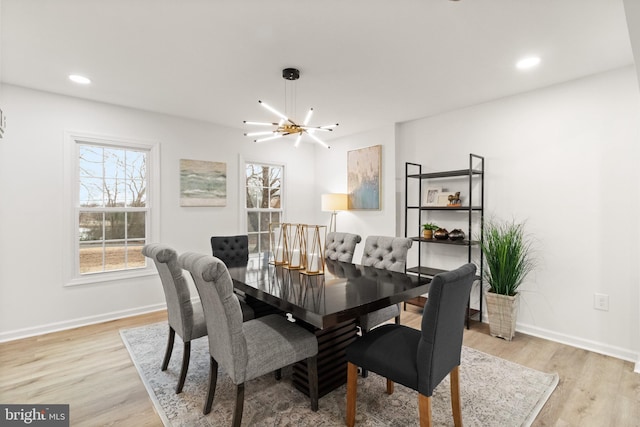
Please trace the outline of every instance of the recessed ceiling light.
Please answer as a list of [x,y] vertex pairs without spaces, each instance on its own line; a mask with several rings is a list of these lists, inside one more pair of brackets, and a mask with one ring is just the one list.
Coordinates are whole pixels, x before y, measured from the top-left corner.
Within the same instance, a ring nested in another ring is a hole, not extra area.
[[531,68],[537,66],[540,62],[541,61],[540,57],[527,57],[517,62],[516,66],[518,69],[522,69],[522,70]]
[[69,79],[74,82],[80,84],[86,85],[91,83],[91,81],[89,78],[79,75],[75,75],[71,74],[73,75],[69,75]]

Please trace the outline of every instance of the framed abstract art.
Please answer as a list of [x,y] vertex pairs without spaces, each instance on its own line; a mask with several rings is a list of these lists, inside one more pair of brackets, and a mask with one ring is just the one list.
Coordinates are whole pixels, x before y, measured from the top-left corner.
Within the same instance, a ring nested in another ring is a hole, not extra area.
[[380,205],[381,183],[381,155],[382,145],[378,145],[350,151],[347,154],[348,190],[348,208],[351,210],[378,210],[382,207]]

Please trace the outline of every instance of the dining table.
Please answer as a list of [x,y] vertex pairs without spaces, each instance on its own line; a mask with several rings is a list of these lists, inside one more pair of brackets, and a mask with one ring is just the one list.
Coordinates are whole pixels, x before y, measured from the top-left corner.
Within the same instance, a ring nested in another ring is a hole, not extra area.
[[[428,293],[431,278],[326,259],[323,274],[312,273],[261,260],[251,259],[246,267],[230,267],[229,271],[236,291],[253,308],[257,316],[273,313],[281,313],[316,335],[318,343],[317,377],[312,374],[311,381],[318,381],[318,393],[320,397],[346,383],[347,367],[345,348],[358,337],[357,319],[362,315]],[[305,362],[299,362],[293,366],[293,384],[299,390],[308,395],[309,378]]]

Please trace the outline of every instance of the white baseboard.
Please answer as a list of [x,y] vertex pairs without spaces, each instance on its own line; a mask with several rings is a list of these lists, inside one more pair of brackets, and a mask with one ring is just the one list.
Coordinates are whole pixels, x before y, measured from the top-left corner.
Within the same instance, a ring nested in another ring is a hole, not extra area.
[[140,307],[132,309],[113,312],[92,316],[74,319],[11,331],[4,332],[0,333],[0,343],[64,330],[125,318],[166,309],[166,303],[157,304]]
[[541,338],[583,349],[601,354],[636,363],[635,368],[635,372],[640,372],[640,354],[631,350],[594,341],[582,339],[577,337],[559,333],[533,326],[518,323],[516,326],[516,331]]

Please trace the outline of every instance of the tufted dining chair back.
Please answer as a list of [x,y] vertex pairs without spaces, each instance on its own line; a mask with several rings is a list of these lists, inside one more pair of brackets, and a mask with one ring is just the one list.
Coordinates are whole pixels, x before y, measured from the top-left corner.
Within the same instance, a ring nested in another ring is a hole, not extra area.
[[235,235],[231,236],[212,236],[211,239],[212,255],[223,261],[228,268],[235,267],[246,267],[249,259],[248,236],[246,235]]
[[353,258],[356,245],[361,241],[361,235],[341,232],[331,232],[327,234],[325,249],[325,258],[336,261],[352,263]]
[[412,246],[412,240],[408,238],[384,236],[368,236],[366,240],[363,254],[361,264],[365,266],[371,266],[377,268],[400,272],[405,272],[408,249]]

